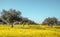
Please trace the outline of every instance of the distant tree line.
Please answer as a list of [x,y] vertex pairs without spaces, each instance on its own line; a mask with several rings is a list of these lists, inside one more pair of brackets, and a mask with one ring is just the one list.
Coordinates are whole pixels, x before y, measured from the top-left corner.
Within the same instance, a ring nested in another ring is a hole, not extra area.
[[33,21],[27,18],[23,18],[25,17],[21,16],[21,12],[14,9],[7,10],[3,9],[1,13],[0,19],[0,23],[7,24],[38,24]]
[[[18,24],[23,25],[27,24],[28,25],[33,25],[33,24],[35,25],[39,24],[25,17],[21,16],[22,13],[21,12],[14,9],[11,9],[7,10],[3,9],[1,13],[0,20],[0,24],[11,24],[13,28],[13,24],[17,24],[18,26]],[[44,20],[42,23],[42,25],[48,25],[50,26],[55,25],[60,25],[60,21],[57,21],[59,20],[55,17],[49,17],[45,19]]]

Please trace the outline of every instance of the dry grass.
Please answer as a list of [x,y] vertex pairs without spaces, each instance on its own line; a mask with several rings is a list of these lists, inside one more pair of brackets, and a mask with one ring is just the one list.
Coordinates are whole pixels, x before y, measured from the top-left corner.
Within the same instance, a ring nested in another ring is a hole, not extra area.
[[34,25],[29,25],[31,26],[25,25],[24,27],[21,25],[14,25],[14,27],[12,29],[11,26],[7,25],[0,25],[0,37],[60,37],[60,29],[55,26],[51,28],[52,27],[46,26]]

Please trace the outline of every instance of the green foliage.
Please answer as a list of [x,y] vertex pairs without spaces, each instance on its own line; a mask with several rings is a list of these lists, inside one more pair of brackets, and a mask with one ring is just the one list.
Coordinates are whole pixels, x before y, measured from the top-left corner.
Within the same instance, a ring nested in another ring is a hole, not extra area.
[[42,24],[47,25],[57,25],[58,21],[56,17],[52,17],[52,18],[49,17],[45,19]]
[[21,12],[11,9],[7,11],[5,10],[3,10],[1,16],[2,17],[7,21],[10,23],[12,23],[16,20],[18,20],[20,15],[21,15]]
[[3,10],[1,13],[1,18],[3,18],[3,20],[4,20],[11,24],[15,23],[19,23],[20,21],[20,24],[28,24],[26,23],[31,24],[37,24],[35,22],[27,18],[25,18],[21,16],[21,12],[14,9],[9,9],[11,10]]

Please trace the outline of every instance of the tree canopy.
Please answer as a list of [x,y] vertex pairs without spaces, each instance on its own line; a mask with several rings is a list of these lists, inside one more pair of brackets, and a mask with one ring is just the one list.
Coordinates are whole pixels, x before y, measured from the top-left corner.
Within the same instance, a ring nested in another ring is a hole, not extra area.
[[1,18],[5,21],[11,24],[12,22],[12,24],[17,21],[20,22],[21,22],[22,25],[23,23],[26,24],[26,23],[33,24],[37,24],[35,22],[27,18],[23,18],[25,17],[21,16],[21,12],[14,9],[7,10],[3,9],[5,10],[2,10],[1,14]]
[[[7,10],[3,9],[1,13],[0,19],[0,23],[2,23],[7,24],[7,23],[11,24],[15,23],[26,24],[31,24],[29,25],[36,24],[37,26],[37,23],[25,17],[21,16],[22,13],[21,12],[14,9],[11,9]],[[57,21],[59,20],[55,17],[49,17],[45,19],[42,23],[44,25],[60,25],[60,21]]]
[[42,24],[47,25],[55,25],[59,22],[58,21],[56,17],[51,17],[53,18],[49,17],[45,19]]

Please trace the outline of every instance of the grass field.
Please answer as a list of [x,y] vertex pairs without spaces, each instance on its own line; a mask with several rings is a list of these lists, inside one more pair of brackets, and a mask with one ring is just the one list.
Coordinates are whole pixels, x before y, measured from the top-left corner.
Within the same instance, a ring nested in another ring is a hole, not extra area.
[[0,25],[0,37],[60,37],[60,27],[58,26],[51,27],[47,26],[43,26],[37,25],[38,26],[34,25],[29,25],[31,26],[25,25],[24,27],[21,25],[14,25],[14,27],[12,29],[10,25]]

